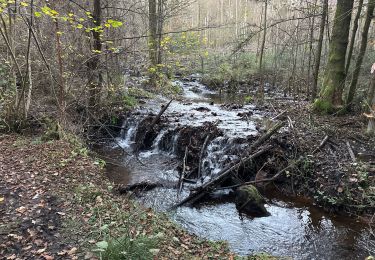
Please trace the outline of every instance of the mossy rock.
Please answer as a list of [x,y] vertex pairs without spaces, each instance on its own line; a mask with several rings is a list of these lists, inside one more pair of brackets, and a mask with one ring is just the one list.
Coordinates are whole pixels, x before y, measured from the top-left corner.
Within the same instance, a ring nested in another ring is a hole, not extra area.
[[264,199],[255,186],[251,185],[247,185],[242,187],[237,190],[236,190],[235,194],[236,198],[235,199],[236,206],[239,211],[255,217],[269,216],[270,214],[266,209],[264,205],[265,204],[265,200]]

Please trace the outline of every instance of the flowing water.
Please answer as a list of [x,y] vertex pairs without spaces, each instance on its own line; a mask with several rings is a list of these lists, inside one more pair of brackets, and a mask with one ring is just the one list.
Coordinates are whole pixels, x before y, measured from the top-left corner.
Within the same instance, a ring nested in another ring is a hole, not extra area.
[[[195,207],[181,207],[170,213],[172,219],[188,231],[201,237],[213,240],[227,240],[233,252],[243,255],[265,252],[273,255],[290,257],[294,259],[364,259],[369,253],[369,233],[366,226],[347,218],[329,215],[304,198],[287,198],[276,192],[267,192],[267,209],[272,215],[261,218],[249,218],[239,214],[234,204],[230,191],[225,190]],[[161,103],[166,103],[166,100],[155,100],[146,104],[125,122],[120,135],[113,146],[104,148],[105,157],[116,164],[108,163],[107,170],[110,179],[119,184],[132,184],[146,181],[156,183],[176,183],[179,178],[177,167],[180,162],[176,157],[177,144],[180,137],[179,130],[183,125],[197,127],[207,122],[215,123],[223,131],[223,135],[215,138],[208,144],[203,161],[203,170],[205,178],[199,180],[199,184],[206,181],[213,176],[229,161],[236,159],[238,152],[245,149],[247,145],[242,140],[258,134],[256,123],[262,120],[264,114],[251,104],[232,109],[220,105],[234,98],[222,96],[208,90],[197,82],[176,82],[184,91],[183,101],[174,101],[164,115],[169,118],[170,123],[160,131],[150,148],[140,153],[138,159],[131,154],[140,120],[151,113],[157,114]],[[138,198],[142,203],[159,211],[164,211],[189,194],[189,188],[194,184],[187,184],[178,196],[176,188],[158,188],[140,194]],[[123,155],[121,149],[127,151],[129,155]]]

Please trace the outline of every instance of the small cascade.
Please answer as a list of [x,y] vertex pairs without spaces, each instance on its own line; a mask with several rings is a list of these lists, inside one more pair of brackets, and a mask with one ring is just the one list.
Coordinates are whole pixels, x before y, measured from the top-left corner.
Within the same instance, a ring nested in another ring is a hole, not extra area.
[[202,161],[203,167],[203,171],[204,175],[209,176],[214,176],[229,163],[239,158],[234,152],[233,154],[233,150],[239,150],[243,151],[245,149],[240,144],[236,144],[235,141],[237,139],[220,136],[211,141],[211,143],[207,147],[204,157]]
[[222,164],[221,160],[224,155],[224,147],[226,140],[224,137],[219,137],[215,139],[211,141],[211,142],[207,147],[204,159],[202,160],[203,164],[203,175],[214,175],[214,174],[219,172],[222,168]]
[[122,125],[120,133],[120,138],[123,139],[125,138],[127,133],[126,130],[128,123],[128,119],[127,121],[126,119]]
[[176,155],[178,146],[178,140],[180,136],[180,132],[179,132],[175,134],[172,140],[172,149],[171,153],[172,155]]
[[123,125],[121,130],[120,135],[121,138],[119,143],[122,148],[130,148],[132,144],[134,141],[135,134],[137,130],[138,126],[138,123],[130,120],[126,120]]
[[151,147],[154,152],[159,152],[160,150],[160,143],[164,136],[167,132],[167,130],[162,130],[155,139],[153,144],[152,147]]

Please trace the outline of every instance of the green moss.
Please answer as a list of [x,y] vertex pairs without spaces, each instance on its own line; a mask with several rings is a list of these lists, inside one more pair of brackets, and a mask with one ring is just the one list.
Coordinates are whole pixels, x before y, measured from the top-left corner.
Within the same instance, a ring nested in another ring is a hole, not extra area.
[[248,197],[253,199],[256,203],[264,203],[264,199],[263,198],[258,191],[256,187],[252,185],[249,185],[242,188],[240,189],[244,191],[248,194]]
[[124,95],[123,98],[124,105],[129,108],[132,108],[136,106],[137,104],[137,99],[134,97],[130,95]]
[[321,98],[317,99],[316,99],[313,106],[314,110],[315,111],[321,114],[329,114],[333,112],[334,110],[333,106],[331,102],[323,99]]

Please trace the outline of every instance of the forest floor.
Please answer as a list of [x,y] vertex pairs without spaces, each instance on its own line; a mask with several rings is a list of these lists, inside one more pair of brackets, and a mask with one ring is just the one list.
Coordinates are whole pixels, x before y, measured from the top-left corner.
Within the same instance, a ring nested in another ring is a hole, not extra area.
[[86,259],[132,259],[238,259],[228,251],[226,243],[204,241],[187,233],[168,220],[166,215],[157,214],[124,197],[120,197],[112,191],[112,184],[108,182],[101,167],[101,161],[88,156],[87,150],[71,141],[56,141],[42,142],[40,138],[14,135],[0,135],[0,259]]
[[285,192],[303,195],[309,197],[329,212],[342,213],[356,216],[368,223],[374,224],[375,194],[375,138],[365,135],[367,121],[363,116],[356,114],[342,116],[322,115],[317,115],[311,111],[311,107],[308,102],[287,100],[289,101],[274,101],[270,103],[273,111],[277,114],[285,112],[284,119],[288,121],[288,130],[276,137],[284,147],[293,148],[285,151],[289,157],[294,157],[295,161],[299,159],[298,167],[294,167],[292,171],[280,181],[280,186]]

